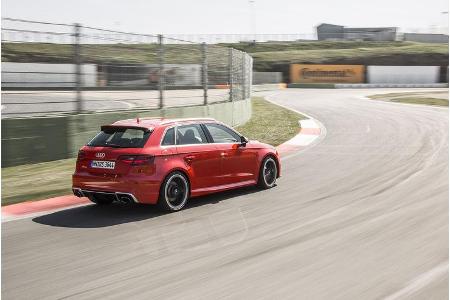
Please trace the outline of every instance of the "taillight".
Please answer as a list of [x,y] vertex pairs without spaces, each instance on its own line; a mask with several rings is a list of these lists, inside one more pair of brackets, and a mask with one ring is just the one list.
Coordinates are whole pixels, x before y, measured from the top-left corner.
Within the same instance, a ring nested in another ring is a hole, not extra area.
[[150,155],[121,155],[123,156],[119,156],[118,160],[129,165],[134,166],[148,165],[152,164],[154,157]]
[[82,150],[79,150],[77,158],[77,160],[81,160],[85,158],[86,157],[86,153]]

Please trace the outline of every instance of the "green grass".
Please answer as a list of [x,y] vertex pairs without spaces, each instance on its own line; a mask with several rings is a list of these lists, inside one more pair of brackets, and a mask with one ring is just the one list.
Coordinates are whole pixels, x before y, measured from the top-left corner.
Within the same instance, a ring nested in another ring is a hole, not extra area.
[[[345,49],[368,48],[404,47],[404,46],[417,44],[412,42],[392,41],[312,41],[282,42],[275,42],[277,41],[257,43],[255,44],[246,42],[236,43],[225,43],[221,45],[235,48],[247,52],[267,52],[285,50],[283,51],[301,50],[305,51],[307,50]],[[423,44],[427,46],[432,44]]]
[[288,140],[297,134],[299,130],[299,125],[298,121],[305,118],[304,116],[292,111],[271,103],[260,97],[254,97],[252,100],[252,118],[245,124],[236,128],[241,133],[250,139],[258,140],[262,142],[276,146]]
[[[292,63],[343,63],[370,64],[374,61],[401,62],[407,65],[414,61],[427,64],[425,60],[431,60],[429,64],[439,61],[444,65],[448,63],[448,44],[437,44],[406,42],[380,42],[358,41],[312,41],[308,42],[269,42],[253,44],[245,43],[221,44],[221,46],[232,47],[249,53],[253,56],[255,69],[269,69],[274,65],[284,65]],[[157,44],[139,44],[135,45],[119,44],[93,44],[81,46],[83,63],[103,63],[107,62],[134,63],[158,63],[157,50]],[[2,61],[38,62],[73,63],[73,46],[65,44],[28,43],[2,43]],[[165,63],[201,63],[201,53],[199,44],[173,45],[165,45]],[[227,55],[226,49],[212,45],[208,47],[208,57],[210,61],[225,62]]]
[[432,92],[420,92],[398,93],[378,94],[369,96],[370,99],[401,103],[417,104],[437,106],[449,106],[448,92],[444,91],[435,92],[431,91]]
[[[111,62],[122,63],[159,63],[158,56],[158,46],[155,44],[139,44],[135,45],[119,44],[96,44],[92,45],[81,45],[81,54],[83,63],[107,63]],[[72,63],[73,63],[74,50],[72,45],[64,44],[28,43],[2,43],[2,61],[30,62]],[[202,62],[202,55],[200,45],[166,45],[165,50],[165,63],[169,63],[198,64]],[[227,52],[224,50],[219,53],[213,53],[210,55],[213,59],[220,55]]]
[[448,53],[448,48],[440,44],[428,45],[416,44],[418,45],[409,45],[401,47],[391,47],[354,48],[345,49],[339,48],[322,49],[300,50],[285,50],[283,49],[264,52],[258,52],[252,53],[254,59],[258,59],[266,61],[287,62],[303,62],[305,61],[315,63],[319,63],[327,60],[339,58],[349,58],[398,54],[438,53],[443,54]]
[[74,170],[76,159],[67,159],[41,163],[2,168],[2,206],[29,200],[38,200],[63,195],[71,194],[71,176]]
[[228,44],[228,45],[251,54],[254,60],[254,68],[263,70],[268,69],[275,65],[287,65],[293,63],[324,64],[374,64],[375,62],[398,63],[409,65],[413,62],[424,63],[429,60],[433,61],[438,60],[445,64],[448,62],[448,44],[437,44],[406,42],[380,42],[358,41],[314,41],[310,42],[277,42],[260,43],[253,45],[248,43]]
[[[2,168],[2,206],[32,200],[39,200],[57,196],[66,195],[71,193],[71,176],[74,170],[76,158],[41,163]],[[298,121],[304,117],[296,113],[273,104],[259,97],[255,97],[252,101],[253,112],[252,117],[247,123],[236,128],[243,134],[249,138],[274,145],[278,145],[296,135],[299,129]]]
[[397,102],[415,104],[420,104],[438,106],[449,106],[449,101],[444,99],[434,98],[429,97],[429,98],[409,97],[401,97],[403,98],[399,98],[390,100],[392,102]]

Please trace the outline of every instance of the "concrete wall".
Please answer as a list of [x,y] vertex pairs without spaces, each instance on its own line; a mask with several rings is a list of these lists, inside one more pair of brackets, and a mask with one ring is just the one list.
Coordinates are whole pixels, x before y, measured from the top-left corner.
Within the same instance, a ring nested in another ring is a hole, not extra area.
[[[2,76],[2,87],[74,87],[76,81],[74,64],[62,64],[40,63],[28,63],[6,62],[1,62]],[[93,87],[97,86],[97,67],[93,64],[83,64],[81,67],[83,86],[89,87]]]
[[194,106],[170,108],[159,110],[142,110],[118,112],[114,112],[35,118],[2,119],[2,167],[42,162],[75,157],[80,147],[85,144],[98,132],[101,125],[109,124],[118,120],[140,117],[164,117],[168,118],[191,117],[212,117],[223,122],[234,126],[245,123],[251,116],[251,101],[249,99],[239,101],[218,103],[205,106]]
[[404,33],[403,36],[403,40],[406,41],[420,42],[427,43],[448,43],[449,41],[449,36],[444,34],[435,34],[415,33]]
[[[2,70],[2,87],[12,88],[13,87],[32,87],[47,88],[45,87],[71,88],[75,87],[76,78],[75,73],[75,64],[31,63],[4,62],[1,64]],[[83,64],[81,67],[83,87],[92,87],[109,85],[112,86],[138,86],[143,85],[147,86],[152,83],[157,86],[158,76],[158,64],[140,64],[131,65],[109,64],[105,66],[100,66],[101,72],[97,72],[97,65],[93,64]],[[201,86],[201,64],[165,64],[164,67],[166,85],[171,86]]]
[[256,85],[261,84],[269,84],[282,83],[282,72],[253,72],[252,80],[252,84]]
[[367,83],[376,83],[374,84],[382,83],[405,84],[430,84],[439,82],[440,68],[439,66],[367,66]]
[[[102,84],[110,86],[145,86],[152,85],[157,86],[159,74],[159,64],[136,64],[132,65],[128,64],[125,65],[108,63],[107,65],[99,66],[102,72],[102,76],[105,81],[100,83]],[[165,84],[169,86],[201,86],[202,64],[164,64],[164,74]]]

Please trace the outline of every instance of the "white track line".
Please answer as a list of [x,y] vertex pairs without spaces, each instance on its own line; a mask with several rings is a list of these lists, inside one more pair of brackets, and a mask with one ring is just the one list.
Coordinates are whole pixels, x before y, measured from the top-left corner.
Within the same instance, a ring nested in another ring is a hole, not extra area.
[[440,277],[445,275],[449,271],[448,260],[447,262],[442,263],[430,270],[422,274],[410,281],[408,285],[396,292],[383,299],[385,300],[394,300],[403,298],[407,298],[416,292],[422,289]]

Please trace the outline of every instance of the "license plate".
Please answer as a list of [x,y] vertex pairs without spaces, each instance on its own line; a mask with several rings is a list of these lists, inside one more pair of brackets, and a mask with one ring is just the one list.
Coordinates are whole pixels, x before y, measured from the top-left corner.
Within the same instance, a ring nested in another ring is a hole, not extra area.
[[95,160],[91,162],[91,168],[111,169],[114,169],[115,167],[115,162],[113,161],[95,161]]

